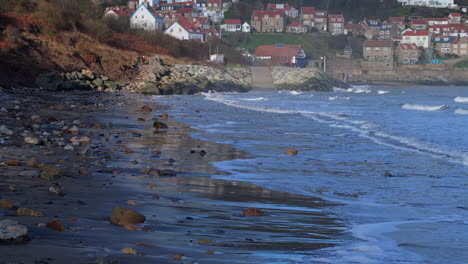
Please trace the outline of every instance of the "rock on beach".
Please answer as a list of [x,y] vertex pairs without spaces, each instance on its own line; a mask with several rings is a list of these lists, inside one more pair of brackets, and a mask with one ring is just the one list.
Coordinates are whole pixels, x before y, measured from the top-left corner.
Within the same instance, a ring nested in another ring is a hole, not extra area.
[[16,221],[8,219],[0,221],[0,244],[18,244],[25,243],[30,240],[28,234],[28,230],[26,226],[20,224]]
[[131,224],[137,224],[142,223],[147,219],[143,215],[133,210],[117,206],[113,208],[111,218],[110,216],[110,221],[111,223],[116,225],[123,226]]

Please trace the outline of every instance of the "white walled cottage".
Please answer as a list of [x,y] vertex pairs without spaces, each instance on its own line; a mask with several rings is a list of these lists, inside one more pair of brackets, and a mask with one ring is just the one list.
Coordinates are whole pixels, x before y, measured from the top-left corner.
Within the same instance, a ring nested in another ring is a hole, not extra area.
[[136,11],[133,14],[130,19],[130,27],[133,28],[138,28],[146,30],[155,30],[159,29],[162,30],[163,28],[164,23],[163,22],[163,18],[156,14],[151,11],[154,10],[150,7],[146,7],[146,5],[144,4],[140,4]]
[[184,40],[198,40],[203,41],[204,35],[201,28],[191,23],[183,22],[175,22],[167,28],[164,32],[164,33],[173,37],[177,39]]

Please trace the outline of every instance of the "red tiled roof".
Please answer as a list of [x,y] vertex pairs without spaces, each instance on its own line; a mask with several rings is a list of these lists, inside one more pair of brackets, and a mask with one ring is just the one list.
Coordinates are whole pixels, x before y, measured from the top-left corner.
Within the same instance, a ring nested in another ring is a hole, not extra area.
[[359,30],[363,29],[363,26],[360,24],[346,24],[345,27],[347,29],[352,29]]
[[224,22],[224,24],[231,24],[240,25],[242,24],[240,19],[225,19]]
[[389,17],[389,19],[387,19],[391,22],[399,22],[404,23],[404,17]]
[[421,31],[407,31],[402,35],[405,36],[427,36],[431,33],[429,31],[425,30]]
[[301,27],[300,23],[296,21],[294,21],[287,26],[288,28],[291,27]]
[[[289,4],[276,4],[270,3],[267,5],[267,9],[278,10],[286,10],[286,11],[291,9],[291,6],[290,8]],[[278,8],[282,5],[283,5],[283,8]]]
[[399,45],[401,49],[408,50],[418,50],[418,46],[416,44],[412,43],[402,43]]
[[178,21],[179,24],[186,30],[191,33],[202,33],[200,27],[192,23],[184,21]]
[[421,25],[422,24],[426,25],[427,24],[427,20],[425,19],[413,19],[412,21],[411,19],[411,24],[417,24]]
[[[327,11],[323,10],[316,10],[315,13],[315,17],[318,18],[326,18],[328,13]],[[320,15],[320,13],[323,13],[323,15]]]
[[302,14],[315,14],[315,7],[302,7]]
[[222,1],[223,0],[208,0],[208,3],[217,4],[220,6]]
[[461,14],[459,13],[451,13],[448,15],[455,17],[461,17]]
[[176,11],[177,14],[181,14],[195,12],[197,11],[193,8],[185,7],[183,8],[181,8]]
[[332,18],[340,18],[344,19],[344,16],[341,14],[330,14],[329,17]]
[[297,56],[301,47],[300,45],[260,45],[262,46],[258,46],[255,52],[255,56],[258,57],[287,57],[292,58],[293,56]]
[[363,46],[366,47],[392,47],[393,45],[392,41],[390,40],[365,40]]

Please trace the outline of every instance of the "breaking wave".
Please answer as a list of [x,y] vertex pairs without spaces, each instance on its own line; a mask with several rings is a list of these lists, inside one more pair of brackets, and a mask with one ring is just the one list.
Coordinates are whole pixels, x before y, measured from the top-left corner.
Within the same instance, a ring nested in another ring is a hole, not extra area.
[[411,110],[428,111],[439,111],[444,110],[448,108],[446,105],[430,106],[421,105],[405,104],[401,107],[404,109]]
[[468,103],[468,97],[456,97],[454,100],[455,102],[462,103]]

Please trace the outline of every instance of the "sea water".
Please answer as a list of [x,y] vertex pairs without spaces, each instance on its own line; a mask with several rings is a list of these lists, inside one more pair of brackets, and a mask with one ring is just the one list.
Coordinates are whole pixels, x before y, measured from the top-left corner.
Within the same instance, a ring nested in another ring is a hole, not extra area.
[[[334,247],[318,250],[305,257],[290,259],[295,263],[468,263],[468,87],[418,87],[356,86],[348,89],[336,89],[332,92],[312,92],[282,91],[239,93],[208,93],[201,96],[178,96],[179,114],[188,116],[181,120],[200,130],[194,136],[205,140],[230,144],[251,154],[250,159],[234,160],[215,163],[216,167],[229,173],[215,176],[222,179],[249,182],[275,190],[308,196],[319,197],[340,205],[330,207],[328,211],[347,225],[345,233],[353,238],[341,241]],[[282,154],[289,149],[298,149],[298,156],[289,156]]]

